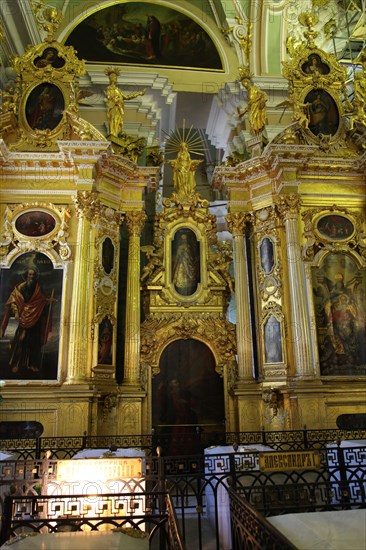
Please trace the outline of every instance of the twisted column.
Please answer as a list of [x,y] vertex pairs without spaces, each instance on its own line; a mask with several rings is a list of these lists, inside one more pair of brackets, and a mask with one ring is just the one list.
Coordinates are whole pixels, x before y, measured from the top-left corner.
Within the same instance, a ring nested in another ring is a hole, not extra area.
[[128,261],[126,299],[125,349],[124,358],[124,385],[139,385],[140,380],[139,371],[140,341],[140,238],[143,227],[147,218],[145,212],[132,212],[126,213],[126,219],[129,235]]
[[238,376],[239,382],[253,381],[253,366],[252,343],[251,325],[249,295],[247,265],[247,260],[244,235],[246,222],[250,219],[250,215],[243,213],[231,213],[226,216],[229,229],[233,236],[234,266],[235,273],[236,321],[237,348],[238,360]]

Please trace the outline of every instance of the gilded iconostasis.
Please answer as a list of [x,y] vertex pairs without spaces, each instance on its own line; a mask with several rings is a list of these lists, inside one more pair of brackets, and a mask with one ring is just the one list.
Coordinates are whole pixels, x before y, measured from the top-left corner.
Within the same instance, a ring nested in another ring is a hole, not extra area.
[[153,433],[167,439],[171,454],[194,452],[192,434],[205,433],[210,445],[224,438],[224,431],[337,427],[365,411],[366,272],[365,207],[366,80],[365,19],[363,3],[310,0],[291,2],[126,2],[31,1],[27,12],[20,0],[3,0],[1,10],[0,205],[0,378],[4,380],[1,422],[28,420],[49,435],[81,434],[104,435]]

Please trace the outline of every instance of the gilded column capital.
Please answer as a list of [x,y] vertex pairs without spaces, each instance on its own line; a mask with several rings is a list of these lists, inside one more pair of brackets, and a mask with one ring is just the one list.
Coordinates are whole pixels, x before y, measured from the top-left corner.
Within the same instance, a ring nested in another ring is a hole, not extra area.
[[301,204],[301,200],[299,194],[290,194],[286,195],[280,195],[276,200],[276,205],[278,212],[282,215],[284,219],[297,218],[299,214]]
[[79,218],[83,217],[88,219],[90,221],[94,220],[99,214],[100,210],[100,203],[97,192],[79,191],[74,195],[72,197],[74,203],[77,215]]
[[234,236],[243,236],[245,232],[245,227],[246,223],[252,221],[252,213],[237,213],[231,213],[226,216],[226,220],[228,225],[229,230]]
[[147,214],[143,211],[132,211],[126,213],[126,217],[125,217],[128,229],[130,236],[140,236],[147,218]]

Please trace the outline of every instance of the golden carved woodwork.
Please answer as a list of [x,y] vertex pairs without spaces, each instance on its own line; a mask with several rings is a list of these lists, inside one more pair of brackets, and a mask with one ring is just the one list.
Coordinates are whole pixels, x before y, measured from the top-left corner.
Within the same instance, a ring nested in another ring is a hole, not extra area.
[[[300,23],[308,29],[304,33],[306,40],[294,44],[288,41],[288,50],[292,60],[283,62],[283,75],[289,82],[289,88],[288,99],[276,107],[292,108],[292,119],[296,124],[289,132],[288,128],[282,135],[283,143],[315,144],[326,154],[334,153],[346,156],[351,156],[355,154],[355,148],[350,139],[350,134],[358,125],[366,126],[365,101],[366,82],[364,69],[355,75],[353,101],[349,100],[350,91],[347,87],[347,72],[346,67],[340,64],[335,56],[317,48],[315,41],[318,33],[312,29],[317,20],[317,16],[310,13],[304,13],[299,16]],[[279,142],[280,136],[275,141]]]
[[[320,207],[308,209],[302,213],[302,217],[304,224],[304,238],[307,240],[303,246],[303,259],[307,261],[313,261],[317,253],[321,250],[328,250],[333,252],[346,251],[350,251],[355,252],[366,259],[366,236],[363,227],[363,217],[361,213],[356,211],[352,211],[346,208],[334,205],[327,208]],[[328,215],[340,216],[350,222],[353,226],[353,231],[348,234],[342,235],[338,235],[335,239],[330,232],[328,236],[320,232],[317,227],[320,219]]]
[[245,232],[245,228],[246,224],[252,221],[252,215],[249,213],[238,213],[234,212],[236,213],[231,213],[226,216],[226,220],[228,225],[229,230],[234,236],[243,236]]
[[13,62],[13,67],[17,77],[14,89],[10,89],[5,92],[5,103],[2,108],[1,115],[3,122],[2,134],[11,149],[16,150],[38,151],[42,149],[50,151],[58,151],[57,140],[79,140],[106,141],[105,137],[88,122],[82,119],[78,113],[78,103],[80,96],[78,78],[85,73],[85,66],[84,61],[78,59],[75,50],[70,46],[65,46],[51,39],[47,39],[35,47],[29,47],[23,55],[15,58]]
[[144,150],[146,143],[146,139],[142,137],[143,138],[137,138],[133,136],[126,135],[125,133],[121,133],[123,134],[117,137],[112,135],[109,137],[112,144],[113,150],[115,153],[131,160],[132,162],[137,163]]
[[[4,216],[3,231],[0,238],[0,257],[7,257],[8,262],[20,252],[25,252],[33,250],[45,253],[51,253],[54,262],[58,265],[63,261],[68,259],[71,255],[71,250],[68,242],[69,230],[70,211],[67,207],[61,206],[57,206],[51,203],[35,202],[20,204],[8,205],[5,210]],[[16,227],[16,222],[19,217],[35,212],[51,216],[54,220],[54,226],[51,231],[40,234],[34,237],[21,233]]]
[[74,195],[72,197],[78,217],[84,217],[91,221],[95,219],[99,215],[100,209],[100,202],[98,197],[98,193],[94,192],[83,191],[79,191]]
[[161,314],[155,313],[148,316],[141,326],[141,364],[152,367],[154,375],[159,373],[158,367],[160,356],[167,345],[178,339],[196,339],[206,344],[212,352],[216,360],[216,370],[222,375],[222,366],[234,358],[236,351],[236,341],[235,326],[222,316],[203,313],[199,314],[181,313],[175,314],[167,313]]
[[[149,379],[146,370],[152,368],[152,375],[158,374],[159,362],[162,353],[166,346],[178,339],[196,339],[206,344],[214,355],[218,372],[223,375],[223,366],[235,363],[236,345],[236,337],[235,326],[225,319],[230,296],[234,289],[230,269],[232,258],[231,242],[217,242],[216,216],[210,214],[208,201],[203,199],[195,191],[195,181],[191,181],[196,167],[188,154],[188,168],[193,172],[185,179],[184,174],[179,181],[176,173],[175,190],[171,196],[163,200],[163,210],[155,216],[153,244],[144,246],[140,249],[146,254],[147,262],[142,271],[141,279],[143,303],[145,319],[141,326],[141,381]],[[199,273],[197,281],[191,292],[181,293],[173,269],[179,250],[186,250],[187,244],[192,247],[192,238],[195,244],[194,256],[198,257]],[[169,161],[176,172],[180,166],[179,161]],[[232,367],[228,377],[235,378]],[[182,153],[181,146],[178,155]]]
[[301,199],[299,195],[295,194],[290,194],[286,195],[279,195],[276,199],[275,204],[276,202],[276,207],[281,216],[285,219],[297,218],[300,208],[301,203]]
[[130,235],[135,236],[140,236],[142,232],[145,223],[147,219],[146,213],[141,211],[130,211],[125,214],[125,219],[128,229]]

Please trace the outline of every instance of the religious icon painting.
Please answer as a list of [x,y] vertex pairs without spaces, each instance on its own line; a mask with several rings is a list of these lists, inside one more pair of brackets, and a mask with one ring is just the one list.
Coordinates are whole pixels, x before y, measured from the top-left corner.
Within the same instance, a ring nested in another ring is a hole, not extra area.
[[102,246],[102,262],[103,268],[106,274],[110,274],[113,268],[114,264],[114,260],[115,252],[114,245],[110,237],[106,237],[103,241]]
[[200,244],[194,232],[188,228],[180,228],[175,234],[172,243],[172,282],[177,293],[183,296],[191,296],[196,292],[200,279]]
[[23,212],[15,219],[14,226],[17,232],[22,236],[38,238],[48,236],[53,232],[56,227],[56,219],[48,212],[41,210],[28,210]]
[[364,270],[360,270],[352,257],[343,253],[333,253],[327,255],[320,266],[313,269],[312,275],[314,308],[316,323],[320,372],[322,376],[337,375],[366,375],[366,326],[365,322],[366,300],[366,274]]
[[108,317],[104,317],[102,321],[99,323],[98,342],[98,364],[112,365],[112,355],[113,347],[112,349],[113,339],[113,326],[111,322]]
[[65,42],[65,46],[72,46],[78,51],[79,57],[91,62],[100,63],[123,63],[180,67],[185,69],[190,67],[213,70],[222,70],[223,67],[219,52],[209,34],[194,20],[186,14],[169,7],[150,2],[124,2],[116,4],[103,6],[100,10],[95,10],[81,21],[70,33]]
[[262,241],[260,245],[260,258],[262,270],[266,273],[270,273],[274,266],[274,248],[273,243],[271,239],[266,236]]
[[28,252],[17,257],[9,268],[1,268],[0,273],[0,373],[1,379],[44,380],[57,380],[58,372],[58,361],[60,341],[60,324],[62,297],[63,273],[62,269],[55,269],[49,257],[39,252]]
[[315,136],[324,135],[329,135],[334,136],[337,132],[339,127],[340,121],[338,109],[334,99],[328,92],[323,89],[313,89],[305,97],[304,103],[309,105],[308,110],[309,123],[308,128]]
[[316,229],[320,236],[321,237],[333,241],[341,241],[350,239],[353,235],[355,230],[354,224],[347,217],[337,214],[328,214],[318,219],[316,226]]
[[42,82],[31,91],[27,100],[25,108],[26,119],[32,130],[54,130],[62,120],[63,114],[65,107],[65,100],[60,88],[54,84],[47,82]]
[[320,56],[314,53],[309,56],[307,61],[302,65],[302,70],[305,74],[310,75],[316,74],[327,75],[330,71],[330,67],[322,61]]
[[279,363],[283,362],[282,347],[281,323],[271,314],[264,326],[265,359],[265,363]]
[[40,56],[36,57],[34,61],[34,65],[38,68],[42,68],[41,69],[49,67],[56,68],[56,69],[61,68],[65,65],[65,60],[59,56],[56,48],[51,47],[47,47]]

